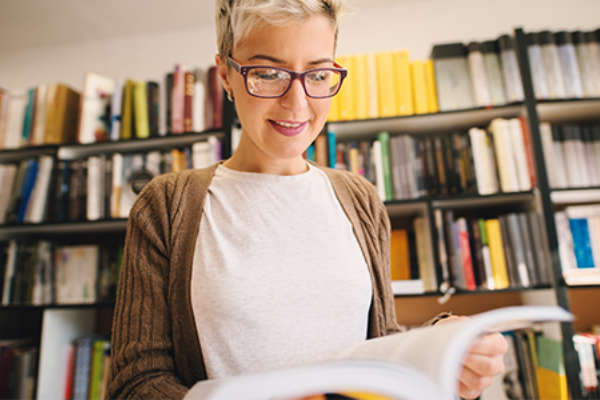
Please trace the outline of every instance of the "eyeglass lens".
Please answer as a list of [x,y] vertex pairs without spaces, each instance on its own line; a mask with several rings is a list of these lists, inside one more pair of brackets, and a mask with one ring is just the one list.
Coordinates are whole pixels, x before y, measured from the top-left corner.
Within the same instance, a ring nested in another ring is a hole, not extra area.
[[[282,95],[290,85],[291,75],[287,72],[282,70],[271,68],[254,68],[248,71],[247,80],[247,85],[250,93],[257,96],[274,97]],[[324,69],[318,70],[310,71],[304,78],[304,85],[309,96],[318,97],[326,97],[331,95],[337,91],[341,78],[339,71]]]

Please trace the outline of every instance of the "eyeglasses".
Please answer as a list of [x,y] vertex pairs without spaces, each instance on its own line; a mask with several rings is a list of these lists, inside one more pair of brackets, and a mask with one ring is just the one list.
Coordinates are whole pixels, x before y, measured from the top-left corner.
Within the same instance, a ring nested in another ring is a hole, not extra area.
[[278,98],[283,96],[287,93],[295,79],[300,79],[306,95],[312,98],[328,98],[337,94],[343,81],[347,74],[347,70],[335,63],[333,68],[318,68],[305,71],[300,73],[283,68],[274,66],[243,66],[234,61],[231,57],[228,57],[228,64],[244,77],[245,85],[248,93],[253,96],[261,98]]

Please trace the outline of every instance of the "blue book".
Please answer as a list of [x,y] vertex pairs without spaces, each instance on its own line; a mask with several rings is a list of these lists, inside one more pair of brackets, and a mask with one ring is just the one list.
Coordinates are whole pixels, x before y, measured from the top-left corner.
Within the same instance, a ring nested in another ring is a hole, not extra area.
[[30,200],[32,191],[34,186],[37,175],[38,169],[38,164],[37,160],[33,159],[28,161],[20,197],[21,201],[19,205],[19,210],[17,216],[17,223],[23,223],[28,204]]
[[315,149],[314,144],[311,144],[307,149],[307,159],[314,162],[315,160]]
[[22,142],[28,144],[31,139],[31,134],[33,122],[34,105],[35,95],[35,89],[29,89],[27,95],[27,104],[26,104],[24,120],[22,134]]
[[336,138],[335,133],[331,132],[328,132],[328,149],[329,167],[335,169],[336,167],[336,159],[337,161],[336,152]]
[[593,255],[590,240],[590,235],[588,221],[586,218],[570,218],[569,221],[570,228],[573,240],[575,256],[578,268],[593,268],[594,264]]

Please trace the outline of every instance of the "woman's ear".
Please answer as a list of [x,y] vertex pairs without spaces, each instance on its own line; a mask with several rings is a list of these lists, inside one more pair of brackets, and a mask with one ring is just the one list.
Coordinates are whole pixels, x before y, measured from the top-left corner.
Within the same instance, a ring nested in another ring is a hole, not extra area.
[[220,79],[224,89],[228,94],[232,94],[231,87],[229,80],[228,73],[228,67],[227,60],[223,59],[218,53],[215,57],[215,61],[219,78]]

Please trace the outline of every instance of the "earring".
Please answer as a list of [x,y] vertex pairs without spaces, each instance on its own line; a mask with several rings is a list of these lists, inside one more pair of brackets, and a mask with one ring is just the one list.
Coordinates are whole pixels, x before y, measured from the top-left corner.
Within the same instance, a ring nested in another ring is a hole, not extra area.
[[235,101],[234,100],[232,95],[230,91],[225,92],[227,93],[227,99],[231,102]]

